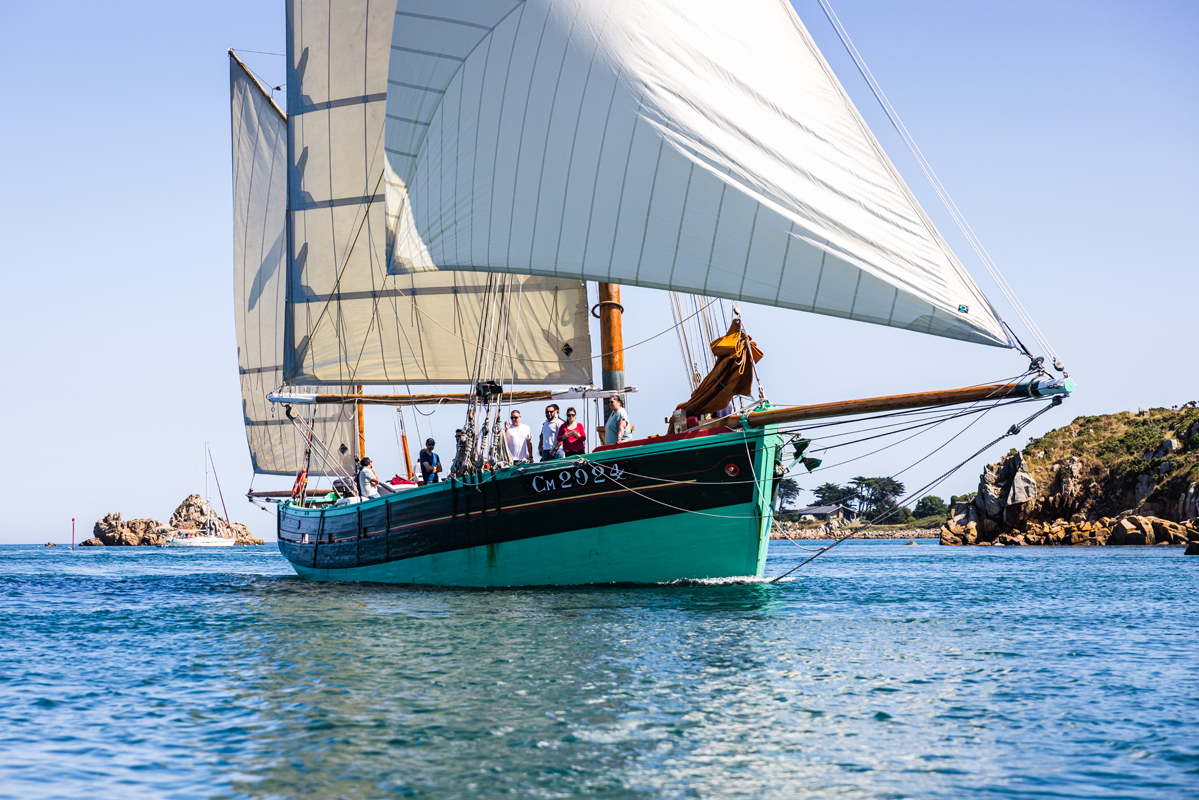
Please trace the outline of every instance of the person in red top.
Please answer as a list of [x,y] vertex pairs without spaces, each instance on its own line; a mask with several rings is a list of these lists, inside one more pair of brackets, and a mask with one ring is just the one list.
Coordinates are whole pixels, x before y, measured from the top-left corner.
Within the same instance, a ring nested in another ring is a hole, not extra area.
[[566,421],[558,430],[558,444],[563,450],[566,457],[586,453],[586,432],[584,424],[577,420],[577,411],[571,406],[566,413]]

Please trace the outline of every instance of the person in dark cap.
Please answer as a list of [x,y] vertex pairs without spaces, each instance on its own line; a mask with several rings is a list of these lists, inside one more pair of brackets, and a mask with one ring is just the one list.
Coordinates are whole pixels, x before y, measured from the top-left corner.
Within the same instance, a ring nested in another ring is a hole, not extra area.
[[423,479],[426,484],[440,481],[439,473],[443,471],[440,458],[434,451],[435,441],[433,438],[426,439],[426,447],[419,452],[419,463]]

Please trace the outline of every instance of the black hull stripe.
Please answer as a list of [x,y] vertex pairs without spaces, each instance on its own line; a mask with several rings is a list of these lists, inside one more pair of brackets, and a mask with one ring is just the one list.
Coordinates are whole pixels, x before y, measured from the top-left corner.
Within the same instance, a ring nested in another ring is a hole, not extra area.
[[[631,479],[621,482],[629,488],[599,486],[537,494],[528,489],[529,474],[558,475],[560,471],[507,474],[502,479],[411,496],[394,496],[386,503],[357,505],[331,513],[298,512],[290,506],[280,506],[279,547],[284,556],[297,565],[320,569],[342,569],[392,562],[427,555],[680,514],[682,509],[704,512],[754,502],[756,485],[751,481],[753,448],[740,441],[718,446],[655,454],[631,454],[639,474],[659,476],[655,479]],[[728,465],[736,466],[734,478],[724,471]],[[300,543],[304,534],[309,537],[309,544]]]

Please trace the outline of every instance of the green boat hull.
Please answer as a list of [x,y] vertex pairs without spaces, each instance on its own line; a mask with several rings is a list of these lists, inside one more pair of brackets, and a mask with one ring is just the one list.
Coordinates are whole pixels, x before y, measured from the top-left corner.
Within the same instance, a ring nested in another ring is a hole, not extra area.
[[[422,488],[337,509],[299,508],[288,503],[280,507],[280,548],[301,578],[322,581],[350,581],[476,587],[644,583],[762,576],[767,553],[781,437],[767,429],[670,439],[600,451],[581,460],[546,462]],[[590,481],[580,486],[577,475]]]
[[[742,519],[709,519],[696,525],[690,514],[672,517],[588,528],[533,538],[456,550],[374,565],[341,569],[313,569],[295,565],[297,575],[310,580],[371,582],[482,587],[566,585],[610,583],[655,583],[683,579],[700,579],[762,575],[769,537],[758,526],[748,527]],[[755,512],[753,505],[724,509],[729,514],[749,515]]]

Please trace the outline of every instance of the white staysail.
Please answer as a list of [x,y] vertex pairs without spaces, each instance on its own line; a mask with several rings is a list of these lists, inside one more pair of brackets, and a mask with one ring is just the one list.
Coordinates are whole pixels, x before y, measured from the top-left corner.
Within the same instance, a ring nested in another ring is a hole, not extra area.
[[[232,52],[230,56],[234,230],[234,284],[236,332],[245,429],[254,471],[259,474],[294,474],[303,467],[306,441],[284,414],[283,407],[267,401],[267,394],[283,384],[282,349],[287,216],[286,211],[287,131],[286,118]],[[352,475],[354,460],[359,456],[355,405],[314,405],[316,436],[336,450],[345,445],[338,468]],[[327,474],[327,468],[316,457],[312,458],[311,474]],[[305,409],[304,419],[311,419],[311,410]]]
[[1009,339],[990,304],[932,225],[858,113],[792,8],[783,0],[503,0],[398,0],[388,78],[386,140],[390,269],[419,274],[440,270],[483,270],[599,280],[751,301],[1005,347]]
[[[286,375],[289,384],[307,385],[464,383],[470,381],[487,274],[392,276],[387,272],[383,140],[394,3],[381,0],[289,0],[287,4],[288,46],[288,103],[291,138],[290,206],[292,229],[289,269]],[[508,347],[515,361],[515,374],[505,382],[528,384],[588,384],[591,380],[591,354],[585,288],[579,280],[540,277],[522,280],[520,320]]]

